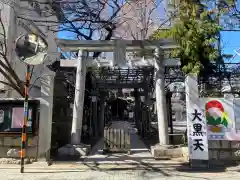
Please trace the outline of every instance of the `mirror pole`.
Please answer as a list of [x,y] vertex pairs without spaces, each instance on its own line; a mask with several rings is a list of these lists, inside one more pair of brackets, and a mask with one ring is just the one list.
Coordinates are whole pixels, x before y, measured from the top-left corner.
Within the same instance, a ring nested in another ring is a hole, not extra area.
[[24,118],[22,127],[22,131],[21,146],[20,156],[21,158],[21,167],[20,172],[23,173],[24,173],[24,160],[26,155],[27,139],[27,128],[29,108],[28,107],[28,97],[30,81],[31,73],[30,69],[30,65],[27,65],[26,79],[25,82],[24,101]]

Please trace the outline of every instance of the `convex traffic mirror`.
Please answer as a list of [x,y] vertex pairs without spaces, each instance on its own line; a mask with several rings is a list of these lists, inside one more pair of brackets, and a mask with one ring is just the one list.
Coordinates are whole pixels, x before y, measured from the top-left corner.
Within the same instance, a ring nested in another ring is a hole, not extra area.
[[16,52],[20,59],[21,60],[25,63],[29,65],[36,65],[44,63],[45,59],[46,61],[47,53],[47,43],[45,40],[38,36],[34,34],[26,34],[28,35],[23,35],[19,37],[16,41]]

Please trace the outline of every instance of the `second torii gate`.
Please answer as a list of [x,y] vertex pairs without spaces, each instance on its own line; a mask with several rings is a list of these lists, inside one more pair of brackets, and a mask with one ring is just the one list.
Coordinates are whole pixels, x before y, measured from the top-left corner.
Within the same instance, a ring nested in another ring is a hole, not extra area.
[[[175,59],[170,59],[164,60],[163,51],[176,48],[176,44],[168,40],[151,41],[145,40],[146,41],[134,40],[119,40],[103,41],[97,40],[93,41],[81,40],[69,40],[57,39],[56,41],[60,50],[67,52],[78,52],[78,56],[76,59],[66,60],[61,60],[60,65],[66,67],[77,67],[76,74],[75,96],[74,100],[72,125],[71,136],[71,147],[68,146],[65,154],[72,155],[76,154],[68,152],[74,152],[82,155],[86,155],[86,146],[81,143],[81,138],[83,115],[85,84],[87,66],[91,66],[95,65],[102,66],[113,66],[124,67],[128,66],[132,67],[141,66],[155,66],[155,85],[156,101],[158,126],[160,145],[168,145],[168,126],[165,93],[164,66],[174,66],[179,65],[179,60]],[[127,60],[127,52],[136,52],[143,51],[146,50],[151,50],[155,52],[151,58],[134,58]],[[89,55],[93,52],[113,52],[113,59],[98,58],[94,58]],[[69,151],[69,148],[73,148],[74,150]]]

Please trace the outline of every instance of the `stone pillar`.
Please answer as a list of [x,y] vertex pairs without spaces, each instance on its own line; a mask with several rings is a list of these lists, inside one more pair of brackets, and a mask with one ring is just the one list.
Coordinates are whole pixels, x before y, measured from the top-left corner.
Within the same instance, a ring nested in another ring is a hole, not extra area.
[[[32,73],[31,83],[34,83],[29,93],[30,97],[38,97],[40,101],[40,112],[39,123],[38,156],[38,161],[45,161],[45,159],[48,163],[50,160],[51,138],[52,136],[52,130],[53,100],[54,86],[55,72],[51,71],[47,66],[56,60],[60,58],[58,53],[54,53],[52,52],[57,52],[57,46],[55,41],[55,37],[56,37],[53,32],[49,31],[47,32],[48,50],[48,54],[47,58],[44,62],[43,64],[35,66],[34,69],[34,73]],[[18,63],[17,65],[18,68],[21,67]]]
[[[189,162],[191,167],[202,168],[208,168],[209,166],[209,155],[208,148],[209,144],[208,144],[206,127],[203,126],[202,130],[203,134],[201,138],[203,142],[204,146],[204,150],[199,152],[200,151],[193,151],[193,149],[192,145],[194,144],[194,140],[192,135],[188,133],[189,129],[191,132],[192,128],[192,123],[193,117],[192,115],[196,107],[196,110],[199,104],[199,95],[198,82],[198,78],[197,74],[191,73],[193,74],[188,74],[185,79],[185,83],[186,101],[186,105],[187,125],[187,130],[188,148]],[[215,142],[214,147],[215,149],[217,142],[216,144]]]
[[58,156],[62,157],[67,156],[69,159],[69,156],[79,158],[80,156],[84,156],[88,154],[89,150],[90,147],[81,143],[81,139],[82,125],[84,108],[85,84],[86,73],[87,67],[86,68],[87,62],[86,58],[87,56],[87,52],[85,52],[79,51],[78,56],[78,61],[76,73],[75,95],[74,99],[73,110],[72,128],[71,131],[71,144],[68,144],[58,149]]
[[192,104],[197,104],[195,103],[199,101],[199,91],[198,86],[197,75],[195,74],[191,74],[187,76],[186,75],[185,84],[186,100],[186,108],[191,107]]
[[84,102],[85,88],[86,68],[86,56],[87,56],[86,52],[79,51],[78,56],[78,61],[76,73],[75,95],[74,99],[73,110],[72,128],[71,131],[71,144],[74,145],[80,145],[81,143],[82,122],[83,120],[83,110]]
[[45,159],[48,161],[50,157],[51,142],[52,124],[52,119],[53,99],[54,79],[55,73],[46,68],[44,73],[41,78],[41,89],[40,108],[39,131],[38,151],[38,158],[43,160]]
[[100,107],[99,122],[99,135],[101,136],[103,135],[104,127],[104,120],[105,106],[105,97],[103,93],[100,93]]
[[158,52],[158,57],[155,61],[154,68],[155,66],[155,85],[156,101],[157,115],[158,123],[158,127],[159,135],[160,145],[167,145],[169,144],[168,129],[168,122],[166,104],[165,85],[164,74],[164,70],[163,57],[162,52]]
[[122,40],[115,40],[114,43],[115,43],[115,47],[113,53],[113,60],[112,65],[115,66],[125,66],[126,64],[126,43]]

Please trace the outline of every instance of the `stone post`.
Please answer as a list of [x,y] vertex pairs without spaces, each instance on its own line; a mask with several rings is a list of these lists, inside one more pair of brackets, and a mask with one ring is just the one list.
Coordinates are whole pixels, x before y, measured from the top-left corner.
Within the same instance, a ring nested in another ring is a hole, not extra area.
[[74,145],[80,145],[81,143],[81,134],[82,128],[83,114],[84,98],[85,92],[85,88],[86,68],[86,52],[84,53],[81,51],[79,51],[78,56],[78,61],[76,73],[76,74],[75,95],[73,107],[73,117],[72,121],[71,138],[71,144]]
[[197,75],[195,74],[189,74],[191,75],[187,75],[185,80],[185,84],[186,100],[186,107],[190,107],[192,104],[196,104],[197,101],[198,103],[199,96],[198,83],[197,79]]
[[[208,168],[209,166],[209,155],[208,148],[209,146],[207,137],[207,132],[206,127],[203,126],[202,131],[203,135],[201,138],[204,145],[204,150],[199,152],[200,151],[194,151],[192,146],[195,142],[194,143],[194,138],[191,132],[193,123],[192,124],[193,117],[193,113],[195,109],[202,111],[202,109],[199,109],[200,97],[199,99],[198,78],[197,74],[191,73],[186,76],[185,81],[186,102],[187,125],[187,130],[188,148],[188,152],[189,162],[191,167],[204,168]],[[215,140],[214,146],[215,148],[218,143],[217,144]]]
[[40,108],[39,131],[38,151],[38,159],[46,160],[48,161],[50,157],[51,141],[52,125],[52,121],[53,97],[54,81],[55,73],[46,68],[45,72],[42,76],[41,81],[41,89]]
[[71,144],[67,144],[67,145],[58,149],[58,155],[61,156],[73,156],[78,158],[78,157],[83,155],[87,155],[90,147],[81,143],[81,137],[82,127],[84,107],[85,86],[85,82],[87,66],[87,59],[86,61],[87,55],[88,55],[86,51],[82,52],[83,51],[79,50],[78,55],[78,61],[76,73],[75,94],[73,108],[72,128],[71,131]]
[[157,57],[154,64],[155,70],[155,83],[156,101],[157,115],[158,123],[158,127],[159,135],[160,145],[167,145],[169,144],[168,129],[168,122],[166,106],[165,84],[164,75],[164,70],[163,57],[162,53],[159,48],[158,51]]
[[126,43],[122,40],[115,40],[114,43],[115,43],[115,47],[113,53],[113,60],[112,65],[114,66],[118,65],[116,66],[125,66],[126,64]]
[[[54,86],[55,72],[51,71],[46,65],[48,65],[55,61],[55,60],[59,59],[59,55],[57,53],[53,53],[53,52],[57,52],[57,46],[55,40],[55,36],[53,32],[49,31],[47,32],[48,50],[48,54],[47,58],[44,62],[43,64],[35,66],[34,69],[34,73],[32,74],[31,83],[35,82],[34,83],[30,92],[30,97],[35,97],[39,98],[40,102],[40,112],[39,123],[38,156],[38,161],[45,161],[45,159],[48,163],[50,160],[51,141],[52,133],[52,127],[53,105],[53,100]],[[21,65],[16,66],[19,68],[20,66]]]

